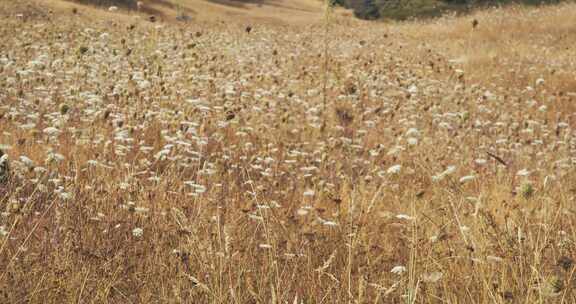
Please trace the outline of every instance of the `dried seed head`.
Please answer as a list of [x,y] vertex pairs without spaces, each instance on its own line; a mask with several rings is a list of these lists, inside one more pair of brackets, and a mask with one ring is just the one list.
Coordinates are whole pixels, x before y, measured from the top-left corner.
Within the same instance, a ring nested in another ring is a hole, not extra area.
[[574,261],[572,258],[565,256],[563,256],[558,259],[557,264],[560,267],[564,270],[566,271],[570,270],[570,269],[574,263]]
[[1,150],[0,151],[0,185],[5,183],[8,181],[9,173],[8,155],[6,154]]
[[83,54],[87,53],[89,49],[87,49],[89,48],[85,46],[81,46],[78,50],[79,54],[83,55]]
[[61,115],[65,115],[70,109],[69,105],[68,105],[64,103],[60,105],[60,111]]

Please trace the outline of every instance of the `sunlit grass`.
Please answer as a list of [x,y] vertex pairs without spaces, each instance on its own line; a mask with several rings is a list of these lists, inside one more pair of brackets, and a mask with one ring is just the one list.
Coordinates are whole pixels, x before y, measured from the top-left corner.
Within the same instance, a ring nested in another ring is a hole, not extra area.
[[[0,22],[0,149],[5,153],[0,164],[9,164],[9,178],[0,181],[0,287],[0,302],[61,303],[482,303],[574,303],[574,165],[575,146],[572,104],[576,96],[573,63],[559,44],[538,45],[538,36],[553,41],[555,23],[566,33],[574,28],[553,20],[574,14],[574,6],[484,12],[468,17],[406,23],[368,24],[335,17],[310,28],[253,24],[250,32],[244,26],[216,23],[166,24],[132,16],[119,20],[89,20],[71,14],[57,21],[16,6]],[[544,21],[528,33],[506,24],[524,24],[534,14]],[[500,64],[482,65],[482,48],[490,48]],[[503,42],[490,41],[497,28],[515,31],[514,35],[502,30]],[[532,53],[529,46],[546,49],[547,57]],[[469,19],[478,18],[479,26],[473,30]],[[548,74],[551,64],[561,78]]]

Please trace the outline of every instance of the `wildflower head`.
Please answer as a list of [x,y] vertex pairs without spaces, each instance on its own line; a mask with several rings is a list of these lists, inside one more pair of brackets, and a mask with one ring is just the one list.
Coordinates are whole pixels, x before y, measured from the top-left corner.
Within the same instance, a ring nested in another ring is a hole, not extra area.
[[142,228],[134,228],[132,231],[132,235],[136,238],[138,238],[142,237],[144,232]]

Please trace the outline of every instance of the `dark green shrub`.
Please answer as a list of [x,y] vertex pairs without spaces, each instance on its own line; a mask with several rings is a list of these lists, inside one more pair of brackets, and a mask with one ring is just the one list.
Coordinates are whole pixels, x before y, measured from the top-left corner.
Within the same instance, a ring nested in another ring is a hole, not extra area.
[[375,20],[381,17],[378,7],[374,4],[373,0],[362,0],[364,1],[360,2],[354,10],[354,14],[357,18],[365,20]]

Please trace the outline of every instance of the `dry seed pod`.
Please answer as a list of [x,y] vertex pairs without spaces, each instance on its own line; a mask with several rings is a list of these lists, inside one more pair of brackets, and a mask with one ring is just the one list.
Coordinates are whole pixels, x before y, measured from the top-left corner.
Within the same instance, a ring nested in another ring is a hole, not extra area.
[[6,154],[1,150],[0,151],[0,185],[6,183],[8,180],[9,174],[9,170],[8,155]]

